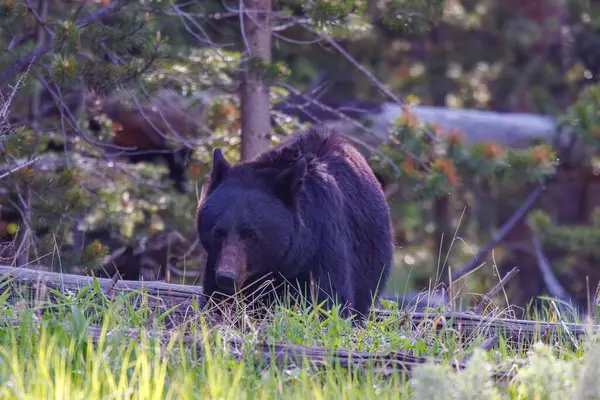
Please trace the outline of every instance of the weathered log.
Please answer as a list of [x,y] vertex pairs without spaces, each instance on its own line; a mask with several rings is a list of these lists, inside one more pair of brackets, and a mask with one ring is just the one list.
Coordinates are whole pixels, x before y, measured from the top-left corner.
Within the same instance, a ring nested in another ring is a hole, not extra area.
[[[410,318],[410,322],[417,325],[429,321],[437,321],[439,325],[444,325],[443,320],[450,324],[452,328],[463,336],[473,336],[479,333],[494,334],[500,334],[515,341],[550,339],[562,334],[573,339],[582,337],[589,333],[594,334],[600,333],[600,325],[594,324],[537,321],[481,316],[465,312],[450,312],[446,313],[434,312],[416,312],[408,314],[406,318]],[[382,310],[376,310],[376,318],[387,318],[401,314]]]
[[[450,328],[465,337],[484,334],[500,334],[518,341],[545,338],[549,339],[562,333],[574,339],[589,333],[600,333],[600,325],[559,322],[533,321],[481,316],[465,312],[411,312],[407,310],[392,311],[373,309],[376,319],[397,318],[402,322],[415,325],[432,324],[439,330]],[[147,282],[141,281],[114,281],[104,278],[97,278],[98,286],[104,291],[125,293],[142,289],[147,291],[149,299],[153,298],[161,310],[168,310],[177,316],[176,320],[184,319],[193,301],[200,305],[203,300],[202,288],[198,286],[174,284],[156,281]],[[11,281],[39,291],[42,286],[62,291],[75,290],[95,284],[92,277],[58,273],[45,271],[41,269],[15,268],[0,265],[0,286],[5,290],[5,282]]]
[[[493,111],[472,109],[460,109],[430,106],[407,106],[408,111],[419,120],[428,123],[436,123],[441,133],[457,130],[464,134],[467,143],[494,141],[513,148],[526,148],[535,140],[551,143],[558,128],[553,117],[539,114],[517,113],[502,113]],[[341,132],[355,132],[374,145],[387,139],[392,122],[403,114],[403,106],[392,102],[362,102],[349,99],[341,100],[321,100],[301,95],[294,95],[274,106],[274,110],[298,117],[301,122],[323,123],[336,128]],[[371,124],[361,124],[362,120],[371,120]]]
[[419,118],[425,122],[431,123],[436,122],[442,130],[458,129],[465,134],[468,142],[473,143],[485,141],[496,141],[512,148],[524,148],[529,146],[533,140],[537,139],[550,143],[556,131],[556,123],[552,117],[537,114],[517,113],[503,113],[485,110],[465,109],[458,109],[424,106],[413,106],[408,109]]
[[[247,354],[252,354],[253,358],[259,360],[263,368],[273,364],[286,368],[293,366],[302,366],[305,361],[317,368],[337,367],[346,368],[354,368],[363,371],[372,366],[374,374],[392,375],[400,373],[409,378],[413,369],[418,366],[430,362],[440,364],[445,362],[438,358],[422,356],[413,356],[399,351],[379,352],[367,352],[344,349],[335,349],[318,346],[306,346],[284,343],[272,343],[264,341],[254,342],[246,342],[240,339],[231,337],[225,340],[227,345],[236,359],[241,359]],[[173,339],[178,333],[174,331],[165,332],[148,330],[143,331],[133,328],[119,328],[107,331],[102,335],[102,329],[96,326],[89,326],[85,329],[89,340],[97,342],[104,336],[104,341],[112,336],[123,336],[137,340],[143,336],[155,339],[162,343],[166,343]],[[186,345],[195,345],[198,349],[202,349],[204,345],[204,337],[185,334],[179,338]],[[458,360],[448,364],[456,371],[466,368],[466,363]],[[494,378],[504,378],[507,373],[495,373]],[[18,326],[18,322],[11,320],[13,326]],[[68,324],[62,324],[66,330],[70,329]]]
[[[46,267],[30,268],[15,268],[8,266],[0,265],[0,285],[7,281],[37,289],[43,285],[47,288],[55,289],[61,292],[77,290],[94,284],[94,278],[90,276],[60,273],[48,271]],[[167,303],[174,304],[201,298],[203,289],[199,286],[175,284],[171,284],[159,281],[128,281],[120,280],[116,282],[107,278],[95,278],[101,290],[123,293],[139,290],[146,290],[149,296],[159,298]]]

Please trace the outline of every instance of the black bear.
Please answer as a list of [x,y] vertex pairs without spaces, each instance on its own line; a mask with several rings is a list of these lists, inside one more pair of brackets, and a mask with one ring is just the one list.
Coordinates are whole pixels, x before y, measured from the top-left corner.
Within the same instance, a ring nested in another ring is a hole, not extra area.
[[283,142],[252,160],[232,166],[226,161],[219,148],[214,149],[210,181],[198,205],[196,225],[200,241],[207,253],[203,288],[206,296],[231,295],[240,290],[247,294],[249,286],[266,278],[284,283],[283,288],[298,283],[301,290],[310,289],[320,303],[324,300],[329,309],[332,299],[348,307],[343,310],[343,316],[357,315],[360,320],[367,315],[376,293],[385,286],[393,256],[393,244],[390,214],[381,186],[363,156],[342,136],[327,128],[313,126],[291,136]]

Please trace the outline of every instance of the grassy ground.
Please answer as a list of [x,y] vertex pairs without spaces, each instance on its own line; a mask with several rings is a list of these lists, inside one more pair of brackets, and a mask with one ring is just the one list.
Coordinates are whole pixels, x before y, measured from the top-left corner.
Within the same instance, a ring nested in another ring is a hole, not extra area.
[[[531,343],[509,343],[502,338],[495,348],[486,352],[474,349],[482,340],[481,333],[459,340],[450,325],[440,331],[434,329],[433,323],[416,326],[404,323],[401,312],[382,321],[370,321],[362,328],[353,328],[350,323],[332,314],[321,320],[311,308],[295,309],[277,307],[266,321],[240,317],[235,323],[208,324],[204,315],[191,309],[189,320],[169,329],[164,328],[170,315],[153,312],[148,298],[139,293],[122,294],[107,300],[94,286],[67,294],[54,293],[55,300],[31,307],[13,297],[15,292],[4,285],[0,293],[0,399],[186,399],[190,398],[233,399],[283,398],[318,399],[573,399],[600,398],[600,351],[590,336],[576,342],[565,334],[547,345]],[[284,367],[266,362],[253,351],[253,344],[260,340],[374,352],[395,350],[414,355],[426,355],[445,360],[441,365],[430,363],[416,368],[411,379],[399,373],[375,374],[373,367],[350,369],[331,364],[318,368],[306,360],[299,365]],[[468,369],[455,373],[450,365],[469,354]],[[500,371],[509,372],[516,376],[498,381],[490,377]],[[243,345],[243,352],[225,344],[233,338]],[[185,330],[189,342],[176,333]],[[138,329],[141,335],[131,336],[132,329]]]

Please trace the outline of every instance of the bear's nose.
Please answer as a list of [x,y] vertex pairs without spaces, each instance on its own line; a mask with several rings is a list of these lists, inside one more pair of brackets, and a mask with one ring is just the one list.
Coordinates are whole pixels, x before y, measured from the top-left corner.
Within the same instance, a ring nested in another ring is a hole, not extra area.
[[234,273],[229,271],[216,271],[216,282],[218,286],[229,294],[233,293],[235,288],[235,283],[236,277]]

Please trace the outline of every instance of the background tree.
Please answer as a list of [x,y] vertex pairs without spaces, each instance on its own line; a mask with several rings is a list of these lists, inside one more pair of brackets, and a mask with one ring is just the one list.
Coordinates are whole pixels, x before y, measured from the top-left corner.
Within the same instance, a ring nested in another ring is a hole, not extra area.
[[242,138],[241,147],[241,160],[251,159],[268,149],[270,140],[270,103],[268,83],[263,75],[264,67],[269,65],[271,61],[271,0],[248,0],[241,3],[245,7],[241,17],[242,25],[242,31],[248,59],[241,79],[240,94]]
[[[235,6],[219,2],[77,2],[43,0],[4,4],[0,45],[8,50],[0,58],[0,79],[5,108],[0,155],[2,162],[0,235],[5,241],[5,262],[23,265],[33,262],[67,270],[77,266],[87,268],[134,267],[129,276],[172,279],[171,273],[195,282],[203,260],[191,219],[209,169],[212,147],[223,147],[230,162],[252,157],[303,124],[321,120],[339,126],[367,156],[383,182],[393,214],[398,249],[396,263],[387,291],[423,289],[431,280],[447,281],[491,258],[491,251],[483,251],[469,264],[477,250],[494,249],[495,269],[488,264],[464,280],[481,292],[497,281],[496,271],[519,265],[522,277],[508,284],[509,301],[522,305],[542,293],[560,293],[584,306],[586,278],[592,291],[600,277],[594,267],[595,150],[596,84],[598,4],[582,1],[513,2],[496,0],[400,1],[245,1]],[[520,208],[545,210],[545,214],[520,215],[513,227],[501,230]],[[173,185],[174,171],[186,170],[190,186]],[[493,110],[503,114],[477,113],[472,110]],[[560,292],[550,282],[557,281],[564,287]],[[536,113],[529,117],[508,112]],[[548,279],[546,264],[556,280]],[[18,90],[11,89],[22,76]]]

